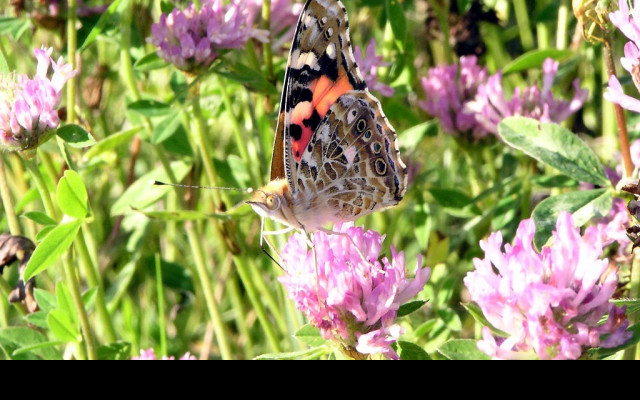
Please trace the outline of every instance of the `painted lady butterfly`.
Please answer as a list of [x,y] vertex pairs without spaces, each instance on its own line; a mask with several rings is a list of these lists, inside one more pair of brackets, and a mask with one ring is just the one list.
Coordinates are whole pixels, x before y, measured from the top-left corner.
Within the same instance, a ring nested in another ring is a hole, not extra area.
[[353,221],[362,216],[397,205],[405,194],[407,183],[406,167],[400,158],[396,143],[396,134],[383,113],[380,103],[368,90],[354,59],[349,34],[349,27],[346,9],[339,0],[308,0],[301,14],[292,46],[286,72],[272,159],[270,183],[255,193],[249,204],[261,216],[271,218],[293,228],[311,232],[321,230],[324,223]]

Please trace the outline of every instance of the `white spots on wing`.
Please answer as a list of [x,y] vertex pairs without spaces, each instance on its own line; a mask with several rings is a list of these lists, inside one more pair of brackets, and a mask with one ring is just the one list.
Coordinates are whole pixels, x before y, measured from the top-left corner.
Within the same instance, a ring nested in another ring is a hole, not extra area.
[[310,67],[314,70],[318,63],[317,57],[313,51],[308,52],[300,54],[300,56],[297,61],[295,68],[300,69],[302,69],[305,65]]
[[327,31],[327,35],[329,38],[333,36],[334,32],[334,29],[332,28],[328,28]]
[[350,125],[354,122],[357,116],[357,111],[355,110],[353,110],[347,113],[347,124]]
[[304,24],[308,27],[310,26],[314,19],[314,18],[310,11],[305,18],[304,20]]
[[335,59],[336,57],[336,47],[335,43],[330,43],[327,48],[326,51],[327,56],[331,59]]
[[328,21],[328,19],[325,15],[321,20],[321,24],[324,25],[326,25]]
[[[291,66],[293,61],[294,60],[295,60],[299,61],[300,57],[300,49],[297,49],[293,51],[288,61],[288,66]],[[297,66],[297,61],[296,64]]]

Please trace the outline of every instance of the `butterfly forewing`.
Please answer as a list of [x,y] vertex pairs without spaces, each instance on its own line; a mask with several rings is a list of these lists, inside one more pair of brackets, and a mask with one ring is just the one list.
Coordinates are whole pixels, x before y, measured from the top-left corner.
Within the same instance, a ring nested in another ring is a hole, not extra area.
[[297,167],[317,128],[329,110],[343,94],[355,90],[366,90],[366,85],[355,63],[349,35],[349,27],[346,10],[341,2],[336,0],[308,0],[302,12],[292,46],[285,78],[271,168],[271,179],[287,179],[295,193],[297,179],[295,175]]

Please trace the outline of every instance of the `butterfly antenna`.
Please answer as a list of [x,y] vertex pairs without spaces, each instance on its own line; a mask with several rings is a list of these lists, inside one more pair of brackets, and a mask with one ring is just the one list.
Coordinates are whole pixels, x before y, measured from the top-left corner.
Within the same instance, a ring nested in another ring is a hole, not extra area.
[[167,183],[153,180],[153,186],[167,186],[183,188],[194,189],[218,190],[232,191],[236,191],[248,193],[253,193],[254,189],[250,188],[244,189],[239,188],[219,187],[196,186],[188,185],[177,184]]

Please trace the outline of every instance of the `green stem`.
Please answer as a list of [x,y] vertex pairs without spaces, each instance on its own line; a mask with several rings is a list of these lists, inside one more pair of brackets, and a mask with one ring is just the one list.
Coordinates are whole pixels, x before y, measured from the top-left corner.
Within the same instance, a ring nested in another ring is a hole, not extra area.
[[571,7],[570,0],[561,0],[558,13],[557,34],[556,45],[557,49],[563,50],[567,48],[568,42],[568,34],[569,16],[571,12]]
[[[614,108],[616,117],[620,147],[623,158],[623,164],[625,173],[625,177],[631,177],[633,173],[634,167],[631,156],[629,139],[624,111],[620,105],[614,103]],[[609,39],[605,39],[603,49],[607,72],[608,77],[616,75],[615,62]]]
[[262,299],[262,303],[269,307],[271,314],[275,320],[276,323],[281,332],[288,332],[286,320],[281,312],[281,307],[277,302],[270,290],[268,285],[263,278],[259,268],[254,261],[255,260],[249,259],[249,271],[251,271],[252,276],[251,281],[255,283],[255,286]]
[[247,43],[246,48],[246,53],[248,57],[248,61],[250,66],[256,71],[260,71],[260,62],[257,55],[257,51],[255,45],[253,41],[249,40]]
[[227,113],[232,124],[232,132],[238,148],[238,150],[243,161],[251,173],[251,177],[252,185],[256,185],[257,181],[254,177],[252,172],[253,170],[251,160],[248,153],[246,139],[243,138],[241,126],[239,121],[233,110],[233,104],[230,98],[224,78],[217,76],[217,82],[222,94],[223,100]]
[[5,165],[4,158],[0,155],[0,195],[2,198],[3,207],[8,220],[10,231],[13,236],[21,236],[21,228],[16,214],[11,196],[7,182]]
[[268,318],[263,302],[255,287],[247,265],[242,257],[234,256],[234,262],[237,268],[239,275],[248,295],[253,307],[262,326],[268,341],[274,352],[281,352],[281,347],[276,334],[271,323]]
[[[273,58],[273,53],[272,49],[271,40],[267,41],[269,42],[263,44],[264,48],[264,54],[267,77],[270,83],[275,83],[276,80],[274,71]],[[266,31],[271,32],[271,0],[263,0],[263,6],[262,11],[263,27]]]
[[525,167],[524,169],[522,183],[523,181],[521,204],[521,220],[524,220],[530,218],[531,210],[531,203],[532,189],[531,178],[533,165],[533,160],[527,157],[524,163]]
[[35,182],[36,186],[38,190],[46,212],[50,217],[57,221],[60,219],[59,215],[56,209],[53,204],[48,188],[38,166],[34,160],[25,160],[25,164]]
[[521,42],[526,52],[534,48],[534,41],[529,18],[529,11],[527,5],[526,0],[514,0],[513,4],[517,22],[520,30]]
[[87,353],[87,358],[90,360],[97,360],[97,353],[96,342],[90,327],[88,316],[84,305],[81,293],[76,269],[74,268],[68,256],[63,257],[63,265],[69,288],[78,317],[83,335]]
[[211,282],[211,278],[208,271],[201,242],[202,237],[194,223],[191,221],[186,222],[186,229],[189,241],[195,261],[198,277],[204,293],[206,305],[208,309],[221,353],[222,359],[232,359],[232,354],[231,350],[220,311],[216,302]]
[[107,342],[112,343],[117,341],[117,336],[107,308],[104,293],[104,286],[89,252],[84,235],[88,230],[83,224],[81,231],[77,236],[74,242],[76,250],[80,258],[87,281],[90,286],[97,288],[95,303],[97,313],[106,338]]
[[442,58],[437,64],[443,63],[446,64],[453,64],[453,55],[451,46],[447,45],[450,43],[450,33],[449,18],[450,0],[441,4],[437,1],[431,1],[430,4],[432,6],[436,13],[443,37],[442,43],[446,44],[443,46],[436,45],[434,48],[441,54]]
[[[193,90],[191,102],[195,118],[194,121],[197,147],[200,149],[202,160],[210,186],[218,187],[217,176],[213,162],[213,158],[210,150],[206,132],[206,125],[200,104],[199,85],[195,85]],[[219,190],[212,190],[211,192],[216,207],[219,207],[222,203],[221,195]]]
[[[630,284],[630,288],[628,297],[634,299],[640,298],[640,251],[634,251],[634,256],[631,269]],[[624,352],[623,359],[628,360],[635,360],[640,359],[640,346],[636,345],[625,350]],[[640,319],[637,312],[629,316],[629,322],[631,326],[639,322]]]
[[229,293],[231,303],[235,313],[235,320],[241,336],[245,338],[242,347],[245,359],[250,359],[254,358],[255,354],[252,347],[254,346],[249,328],[246,322],[246,315],[244,306],[242,300],[241,292],[235,275],[229,278],[227,282],[227,289]]
[[[81,327],[84,337],[87,355],[89,359],[97,359],[97,351],[95,345],[95,340],[91,331],[86,311],[83,303],[76,272],[71,263],[67,257],[63,257],[63,267],[67,281],[80,322]],[[26,165],[35,181],[37,187],[44,204],[47,214],[56,220],[60,219],[52,202],[51,197],[43,177],[35,161],[33,160],[25,160]],[[78,357],[82,357],[84,351],[81,344],[78,347]]]
[[53,181],[57,180],[58,176],[58,171],[57,171],[49,153],[45,152],[40,149],[38,151],[38,155],[41,165],[45,167],[46,172]]
[[[120,73],[123,80],[133,101],[139,101],[141,97],[136,84],[130,52],[131,40],[131,27],[133,16],[133,11],[134,1],[129,1],[126,9],[123,11],[120,26],[121,37],[120,60]],[[178,183],[172,170],[169,162],[161,145],[155,147],[156,153],[162,164],[170,179],[170,183]],[[174,255],[178,253],[175,240],[166,240],[166,245],[167,251],[170,255]],[[167,232],[178,232],[177,226],[179,224],[175,221],[167,221]],[[153,131],[153,126],[150,120],[146,116],[143,120],[150,135]],[[177,197],[173,195],[169,197],[170,205],[175,205]]]
[[165,327],[165,316],[164,295],[162,277],[161,259],[159,253],[155,253],[155,258],[156,282],[157,295],[158,311],[158,321],[160,333],[160,337],[161,353],[162,356],[167,356],[167,335]]
[[[67,52],[70,63],[73,69],[77,68],[76,58],[77,44],[77,0],[68,0],[67,19]],[[76,78],[72,78],[67,83],[67,121],[71,123],[75,122],[76,117],[75,109],[77,89]]]

